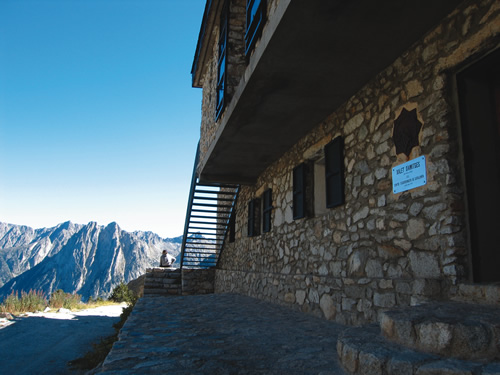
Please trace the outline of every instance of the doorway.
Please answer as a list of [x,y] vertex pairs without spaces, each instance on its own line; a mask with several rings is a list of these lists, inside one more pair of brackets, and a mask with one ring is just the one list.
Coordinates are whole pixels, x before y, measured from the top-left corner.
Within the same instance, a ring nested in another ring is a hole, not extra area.
[[488,283],[500,281],[500,48],[457,75],[458,92],[462,130],[462,136],[469,222],[472,270],[473,281],[479,283]]

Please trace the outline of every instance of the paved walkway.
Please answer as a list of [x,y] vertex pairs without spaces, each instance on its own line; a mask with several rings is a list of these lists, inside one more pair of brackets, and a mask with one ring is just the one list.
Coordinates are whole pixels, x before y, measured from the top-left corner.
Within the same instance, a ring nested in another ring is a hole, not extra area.
[[147,296],[139,300],[121,332],[119,338],[98,374],[290,374],[344,374],[338,363],[336,349],[337,338],[344,326],[295,311],[291,309],[244,296],[229,294],[211,294],[197,296],[161,297]]

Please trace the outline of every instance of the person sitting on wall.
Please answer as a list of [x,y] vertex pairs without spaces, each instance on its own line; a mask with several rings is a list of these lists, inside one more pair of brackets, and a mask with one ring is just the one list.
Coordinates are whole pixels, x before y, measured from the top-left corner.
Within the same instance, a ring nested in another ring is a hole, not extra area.
[[171,267],[174,262],[175,262],[176,258],[168,254],[167,250],[163,250],[163,252],[160,259],[160,267]]

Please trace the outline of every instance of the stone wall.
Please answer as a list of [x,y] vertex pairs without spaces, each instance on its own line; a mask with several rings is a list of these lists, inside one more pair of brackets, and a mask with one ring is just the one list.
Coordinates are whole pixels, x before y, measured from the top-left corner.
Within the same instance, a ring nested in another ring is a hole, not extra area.
[[144,281],[144,294],[149,295],[165,295],[169,296],[182,295],[190,295],[209,294],[214,293],[214,287],[215,269],[190,269],[164,268],[156,267],[147,269]]
[[156,267],[147,269],[144,281],[144,295],[164,295],[173,296],[182,294],[181,283],[181,270],[174,268],[167,268]]
[[[216,138],[216,132],[218,128],[224,121],[224,114],[216,121],[215,116],[217,95],[216,90],[217,86],[218,56],[219,24],[217,24],[211,32],[215,36],[211,39],[216,42],[211,46],[212,51],[211,60],[206,62],[206,70],[203,80],[202,115],[200,141],[200,160],[204,160],[211,146]],[[238,85],[242,83],[247,69],[247,60],[244,53],[244,42],[246,18],[245,12],[246,6],[246,0],[230,0],[230,7],[228,52],[227,59],[228,59],[227,102],[226,107],[231,100],[234,93]],[[267,20],[272,18],[280,1],[283,0],[267,0]],[[267,27],[264,26],[264,34]],[[259,43],[258,40],[255,49]]]
[[[461,281],[467,280],[468,260],[464,200],[460,158],[459,130],[454,99],[454,73],[470,61],[498,45],[500,29],[500,5],[492,0],[468,1],[376,77],[314,129],[260,176],[256,185],[242,187],[237,205],[236,241],[225,245],[216,275],[215,292],[236,292],[288,305],[319,316],[349,324],[360,324],[377,320],[380,312],[393,307],[414,304],[430,299],[450,298]],[[345,186],[345,204],[335,208],[316,212],[314,216],[298,220],[292,219],[292,169],[303,161],[319,162],[324,145],[337,136],[344,138]],[[427,185],[397,195],[392,192],[392,167],[422,155],[427,159]],[[256,237],[247,237],[247,204],[250,199],[260,197],[266,188],[273,188],[273,230]],[[407,157],[404,153],[396,154],[393,138],[394,122],[404,109],[416,112],[418,120],[423,124],[418,137],[418,144]]]
[[190,295],[209,294],[214,293],[214,287],[215,269],[188,269],[182,268],[182,295]]

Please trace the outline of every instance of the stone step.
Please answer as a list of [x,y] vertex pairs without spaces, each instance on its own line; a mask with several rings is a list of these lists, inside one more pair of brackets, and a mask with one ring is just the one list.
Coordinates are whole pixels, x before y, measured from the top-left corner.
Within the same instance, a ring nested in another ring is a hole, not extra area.
[[500,308],[496,306],[481,305],[456,302],[432,302],[426,304],[384,312],[382,315],[380,325],[383,336],[389,340],[415,350],[436,354],[440,356],[467,360],[500,359]]
[[144,295],[182,295],[182,275],[180,269],[172,268],[169,267],[163,268],[156,267],[156,268],[147,269],[147,271],[144,283]]
[[500,303],[500,285],[494,284],[468,284],[462,283],[452,288],[451,293],[450,299],[461,302],[476,303],[482,304],[497,305],[497,307]]
[[179,279],[148,279],[144,280],[144,285],[181,285],[181,280]]
[[375,325],[348,328],[340,335],[337,344],[337,349],[339,360],[346,372],[350,374],[383,375],[500,375],[500,363],[487,360],[479,361],[472,361],[456,359],[446,359],[437,355],[416,351],[387,340],[381,333],[379,325]]
[[145,288],[144,291],[144,295],[161,295],[165,296],[174,295],[181,295],[182,293],[181,289],[180,288],[174,289],[154,288]]

